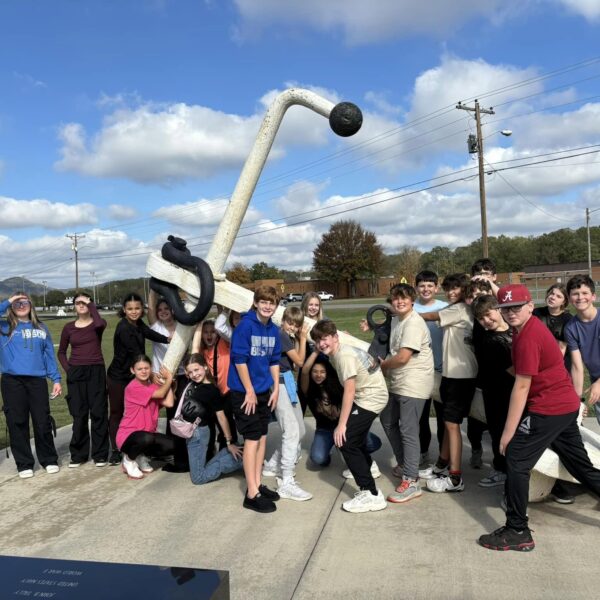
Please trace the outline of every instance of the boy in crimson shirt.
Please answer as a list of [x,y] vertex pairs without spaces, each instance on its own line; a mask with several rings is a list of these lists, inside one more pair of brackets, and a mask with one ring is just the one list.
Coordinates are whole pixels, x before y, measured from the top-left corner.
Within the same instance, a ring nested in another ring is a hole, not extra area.
[[600,470],[594,468],[584,447],[577,423],[580,402],[564,365],[563,356],[552,334],[540,320],[532,316],[534,306],[526,285],[505,285],[498,292],[498,304],[505,319],[513,329],[512,357],[515,374],[515,382],[511,395],[508,415],[500,443],[500,452],[506,455],[507,469],[506,493],[507,497],[506,525],[479,538],[479,544],[489,549],[527,551],[533,550],[535,545],[528,527],[527,507],[530,471],[548,446],[555,451],[569,472],[600,497]]

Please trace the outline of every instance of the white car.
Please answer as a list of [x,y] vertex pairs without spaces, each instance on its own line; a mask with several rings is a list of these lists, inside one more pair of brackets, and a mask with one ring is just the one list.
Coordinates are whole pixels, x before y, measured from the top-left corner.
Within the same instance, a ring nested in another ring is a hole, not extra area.
[[320,300],[323,301],[327,301],[332,300],[334,299],[334,295],[330,293],[323,291],[318,291],[317,294]]

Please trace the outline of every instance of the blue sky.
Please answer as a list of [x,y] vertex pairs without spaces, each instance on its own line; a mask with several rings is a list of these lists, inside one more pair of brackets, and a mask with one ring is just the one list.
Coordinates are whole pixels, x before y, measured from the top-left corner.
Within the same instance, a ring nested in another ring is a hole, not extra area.
[[[133,0],[20,2],[0,1],[0,279],[21,275],[59,288],[74,285],[73,254],[65,234],[84,233],[79,246],[80,282],[103,281],[143,274],[148,253],[157,250],[170,232],[188,238],[199,257],[206,253],[267,107],[278,93],[293,85],[310,89],[333,101],[352,100],[363,109],[364,126],[354,138],[336,138],[323,118],[300,106],[289,109],[245,219],[243,232],[229,258],[249,265],[261,261],[287,268],[308,268],[318,239],[336,219],[352,217],[377,234],[387,253],[397,252],[405,244],[427,250],[436,245],[460,246],[481,235],[475,155],[466,153],[466,137],[475,130],[471,114],[452,108],[460,100],[496,107],[496,114],[484,119],[485,156],[489,169],[528,164],[487,176],[489,235],[535,235],[562,227],[583,226],[585,207],[600,208],[600,132],[600,0],[432,0],[418,5],[408,0],[302,0]],[[441,187],[424,191],[431,183],[413,184],[437,176]],[[534,165],[543,158],[581,155]],[[499,129],[512,129],[510,139],[498,134]]]

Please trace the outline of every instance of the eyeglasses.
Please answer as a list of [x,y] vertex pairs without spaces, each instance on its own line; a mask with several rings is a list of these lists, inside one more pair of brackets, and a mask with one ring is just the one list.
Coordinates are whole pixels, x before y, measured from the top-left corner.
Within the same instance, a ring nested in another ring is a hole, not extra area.
[[519,313],[525,304],[521,304],[521,305],[512,306],[508,307],[500,307],[500,311],[503,313],[511,313],[515,314]]
[[29,300],[22,300],[20,301],[16,301],[12,303],[12,308],[15,309],[25,308],[30,306],[31,304]]

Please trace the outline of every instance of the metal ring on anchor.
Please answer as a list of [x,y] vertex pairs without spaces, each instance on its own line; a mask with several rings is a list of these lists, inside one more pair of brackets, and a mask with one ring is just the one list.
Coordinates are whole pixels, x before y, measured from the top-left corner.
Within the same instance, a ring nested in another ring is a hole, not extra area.
[[[385,358],[389,350],[389,340],[391,332],[391,328],[392,314],[388,306],[382,305],[374,305],[367,312],[366,319],[370,329],[374,332],[374,337],[368,350],[369,354],[376,358]],[[378,323],[374,321],[373,316],[377,312],[383,312],[386,318],[384,322]]]
[[184,325],[195,325],[204,319],[209,312],[214,302],[214,295],[215,291],[213,274],[208,264],[200,258],[192,256],[185,240],[169,235],[168,242],[163,245],[161,252],[163,258],[175,265],[190,271],[198,277],[200,288],[200,295],[197,305],[191,312],[187,311],[179,295],[178,286],[150,277],[150,287],[164,298],[169,304],[177,321]]

